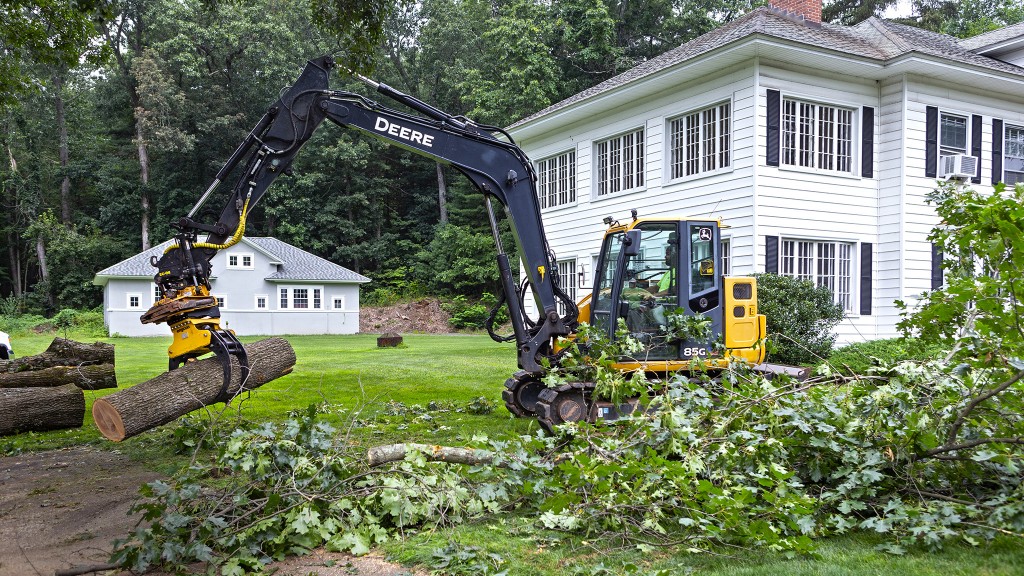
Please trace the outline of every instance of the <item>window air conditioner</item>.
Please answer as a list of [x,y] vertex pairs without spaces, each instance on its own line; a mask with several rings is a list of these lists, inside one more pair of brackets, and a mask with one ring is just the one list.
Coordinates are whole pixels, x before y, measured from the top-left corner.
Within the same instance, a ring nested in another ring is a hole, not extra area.
[[939,177],[949,179],[961,179],[972,178],[977,175],[978,165],[978,158],[971,156],[958,154],[956,155],[944,156],[940,157]]

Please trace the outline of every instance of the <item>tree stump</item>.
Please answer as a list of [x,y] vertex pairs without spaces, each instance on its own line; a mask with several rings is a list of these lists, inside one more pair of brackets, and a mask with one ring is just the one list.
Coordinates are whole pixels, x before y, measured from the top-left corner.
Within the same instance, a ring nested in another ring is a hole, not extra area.
[[[101,433],[112,441],[120,441],[174,420],[183,415],[203,407],[216,403],[223,383],[223,367],[218,358],[211,357],[187,363],[182,367],[95,401],[92,410],[93,417]],[[271,338],[245,345],[251,371],[243,387],[240,369],[236,359],[232,357],[232,379],[228,389],[229,395],[233,397],[245,391],[254,389],[291,372],[296,360],[294,351],[288,342],[280,338]]]
[[73,383],[58,387],[46,388],[20,388],[0,389],[0,436],[30,431],[45,431],[81,427],[84,421],[85,403],[84,392]]
[[382,348],[385,347],[396,347],[403,343],[403,337],[397,333],[391,332],[387,332],[380,335],[377,339],[377,346]]

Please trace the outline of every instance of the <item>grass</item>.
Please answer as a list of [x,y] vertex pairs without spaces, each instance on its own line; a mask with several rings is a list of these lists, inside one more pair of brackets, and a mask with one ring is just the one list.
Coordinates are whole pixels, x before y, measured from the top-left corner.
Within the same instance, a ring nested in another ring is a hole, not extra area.
[[[376,349],[375,336],[350,336],[289,336],[298,358],[294,373],[268,384],[225,410],[212,409],[199,417],[217,420],[223,430],[241,418],[251,421],[280,421],[314,403],[322,406],[326,418],[339,425],[351,421],[343,415],[359,410],[359,428],[352,430],[353,440],[369,445],[405,441],[460,445],[479,433],[493,437],[536,432],[537,423],[510,418],[499,399],[503,381],[516,369],[513,346],[494,343],[485,336],[407,335],[404,346],[394,349]],[[875,551],[882,538],[868,533],[820,540],[817,557],[791,560],[773,552],[723,549],[713,554],[692,554],[681,548],[643,553],[631,548],[616,550],[596,547],[584,539],[538,529],[530,517],[510,515],[446,529],[425,527],[381,548],[395,560],[429,566],[433,551],[454,542],[496,553],[506,560],[510,576],[588,574],[601,562],[614,573],[621,573],[624,561],[639,564],[643,570],[666,569],[673,574],[736,576],[774,574],[818,576],[919,575],[953,576],[978,574],[1007,576],[1024,573],[1024,549],[1017,538],[1003,538],[983,547],[951,546],[935,553],[917,549],[898,557]],[[189,461],[173,452],[175,425],[169,425],[116,444],[104,440],[87,415],[83,429],[21,435],[0,440],[0,454],[86,444],[123,453],[167,474]],[[117,376],[121,387],[133,385],[165,371],[167,338],[104,338],[116,346]],[[18,335],[15,348],[21,356],[42,352],[52,339],[51,335]],[[497,406],[489,415],[474,415],[454,410],[483,395]],[[114,390],[87,392],[87,414],[93,400]],[[425,406],[431,402],[440,403],[432,409],[402,409],[414,405]],[[884,344],[885,351],[895,349],[895,344]]]

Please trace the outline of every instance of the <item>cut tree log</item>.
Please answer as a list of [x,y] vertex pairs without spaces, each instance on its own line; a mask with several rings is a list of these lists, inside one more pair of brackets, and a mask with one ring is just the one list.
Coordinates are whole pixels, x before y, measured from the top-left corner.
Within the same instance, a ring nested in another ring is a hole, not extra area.
[[17,372],[0,372],[0,388],[54,387],[72,384],[84,390],[91,390],[117,387],[115,370],[113,364],[99,364],[97,365],[65,366],[56,366],[33,370],[28,370]]
[[84,421],[85,403],[83,390],[72,384],[51,388],[20,388],[0,389],[0,435],[8,435],[21,432],[54,430],[81,427]]
[[75,366],[109,364],[114,364],[114,345],[98,342],[91,344],[82,343],[58,337],[53,340],[48,348],[41,354],[19,358],[7,361],[0,361],[0,372],[17,372],[39,370],[46,368],[60,366]]
[[371,467],[392,462],[402,461],[410,451],[415,451],[423,454],[426,460],[472,465],[487,464],[493,461],[494,453],[490,451],[481,449],[451,447],[436,445],[430,445],[410,443],[377,446],[367,450],[367,462]]
[[[182,367],[95,401],[92,410],[93,417],[101,433],[112,441],[120,441],[174,420],[183,415],[216,402],[223,384],[223,368],[218,358],[210,357],[205,359],[187,363]],[[242,385],[239,364],[232,356],[232,379],[228,391],[232,398],[245,391],[254,389],[291,372],[296,360],[294,351],[288,342],[280,338],[271,338],[245,345],[251,370],[247,381]]]

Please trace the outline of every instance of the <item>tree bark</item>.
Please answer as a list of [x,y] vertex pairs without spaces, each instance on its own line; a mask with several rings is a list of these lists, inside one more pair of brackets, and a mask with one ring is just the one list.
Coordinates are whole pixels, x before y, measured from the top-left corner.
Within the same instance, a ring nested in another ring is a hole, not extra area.
[[57,366],[37,370],[8,373],[0,373],[0,389],[7,388],[25,388],[56,387],[71,384],[83,390],[93,390],[117,387],[114,364],[101,364],[99,365],[67,366]]
[[61,222],[66,226],[70,226],[72,218],[70,196],[70,179],[68,174],[69,154],[68,136],[63,98],[64,72],[53,75],[56,122],[58,131],[59,147],[59,158],[61,170],[63,176],[60,189]]
[[[95,401],[92,409],[93,417],[101,433],[112,441],[120,441],[174,420],[183,415],[216,402],[223,383],[223,369],[219,359],[213,357],[188,363],[182,367]],[[269,338],[245,346],[251,369],[248,380],[243,385],[237,360],[232,357],[232,378],[228,391],[231,397],[256,388],[291,372],[296,360],[294,351],[288,342],[279,338]]]
[[45,369],[53,367],[68,366],[75,367],[89,365],[114,364],[114,345],[98,342],[91,344],[83,343],[58,337],[54,339],[45,351],[37,355],[23,357],[8,361],[0,361],[0,373],[11,373]]
[[446,183],[442,165],[437,162],[436,167],[438,186],[439,216],[439,224],[447,224],[449,220],[447,208],[447,196]]
[[0,435],[9,435],[21,432],[54,430],[81,427],[84,421],[85,407],[84,392],[77,387],[69,384],[61,387],[41,389],[37,388],[22,388],[0,389]]

